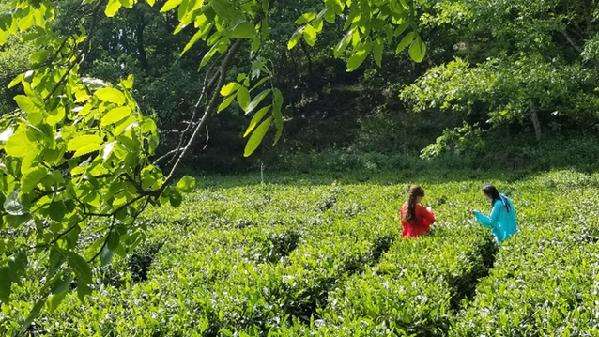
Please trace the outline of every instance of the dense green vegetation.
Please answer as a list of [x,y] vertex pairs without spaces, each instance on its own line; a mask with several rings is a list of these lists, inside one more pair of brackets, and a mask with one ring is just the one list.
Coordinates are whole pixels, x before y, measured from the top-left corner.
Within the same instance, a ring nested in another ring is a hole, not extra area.
[[[92,294],[82,304],[75,294],[68,295],[62,305],[30,327],[32,334],[47,336],[136,336],[140,335],[169,336],[259,335],[286,336],[308,335],[331,336],[481,336],[515,336],[528,335],[593,336],[599,333],[596,316],[599,224],[597,211],[599,176],[568,170],[545,173],[462,173],[413,175],[406,171],[372,174],[366,173],[340,176],[288,175],[267,176],[263,185],[258,176],[203,177],[200,189],[188,196],[180,208],[163,207],[149,210],[142,218],[150,224],[145,244],[128,257],[120,258],[112,267],[96,268]],[[497,248],[489,232],[467,219],[466,207],[488,208],[478,190],[485,181],[492,181],[514,198],[519,207],[520,233]],[[400,239],[396,213],[409,182],[420,181],[427,191],[426,201],[440,214],[432,235],[416,240]],[[17,322],[28,313],[37,282],[34,270],[13,293],[14,301],[2,307],[1,326],[5,333],[18,328]]]
[[[26,336],[599,336],[598,222],[599,102],[599,2],[593,0],[305,0],[290,2],[271,0],[3,0],[0,9],[0,335]],[[521,231],[499,248],[487,231],[467,218],[465,210],[474,204],[484,209],[479,190],[484,181],[493,181],[517,201]],[[431,235],[418,240],[402,240],[396,214],[408,182],[423,184],[440,220]]]

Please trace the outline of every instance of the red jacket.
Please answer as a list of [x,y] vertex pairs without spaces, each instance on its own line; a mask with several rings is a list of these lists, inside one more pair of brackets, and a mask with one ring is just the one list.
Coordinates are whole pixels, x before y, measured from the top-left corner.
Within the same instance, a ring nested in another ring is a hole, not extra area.
[[430,227],[435,221],[435,214],[419,204],[416,206],[415,211],[416,219],[409,222],[406,220],[408,207],[406,202],[402,207],[400,211],[402,225],[403,227],[403,231],[402,233],[403,237],[417,237],[422,235],[426,235],[430,231]]

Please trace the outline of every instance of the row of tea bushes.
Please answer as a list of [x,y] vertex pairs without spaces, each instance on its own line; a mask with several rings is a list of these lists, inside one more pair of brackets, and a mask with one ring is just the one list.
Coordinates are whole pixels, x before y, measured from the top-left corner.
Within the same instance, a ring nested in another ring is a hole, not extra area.
[[375,267],[361,274],[355,274],[329,295],[328,305],[318,311],[317,318],[308,325],[296,324],[291,328],[282,328],[270,333],[274,336],[442,336],[447,332],[455,310],[459,308],[460,300],[469,295],[471,285],[476,284],[477,279],[484,276],[488,269],[489,258],[493,257],[496,247],[491,237],[485,231],[465,226],[448,226],[437,228],[432,236],[416,239],[403,239],[396,241],[389,251]]
[[551,175],[530,188],[553,189],[553,193],[546,191],[538,204],[542,207],[525,209],[521,216],[534,222],[521,229],[520,233],[501,248],[496,265],[489,276],[478,286],[475,298],[458,318],[450,332],[450,336],[579,336],[583,337],[599,336],[599,194],[596,187],[599,180],[596,175],[591,176],[564,172],[559,175]]

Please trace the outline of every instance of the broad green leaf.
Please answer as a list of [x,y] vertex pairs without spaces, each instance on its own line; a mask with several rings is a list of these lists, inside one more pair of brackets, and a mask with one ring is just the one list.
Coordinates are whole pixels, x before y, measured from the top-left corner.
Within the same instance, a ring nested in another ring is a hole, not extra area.
[[246,112],[249,106],[250,102],[250,95],[247,87],[243,86],[240,86],[237,93],[237,100],[239,105],[244,112]]
[[177,183],[177,189],[182,192],[186,193],[191,192],[195,189],[196,185],[196,180],[194,177],[188,176],[183,176]]
[[206,35],[208,30],[210,27],[209,25],[207,28],[203,28],[198,30],[190,39],[185,46],[183,50],[180,55],[184,54],[192,48],[195,44],[195,43]]
[[75,151],[73,157],[75,158],[95,151],[99,150],[102,142],[102,138],[97,135],[82,135],[74,138],[70,140],[67,147],[68,151]]
[[122,6],[120,1],[118,0],[109,0],[104,12],[107,17],[114,17],[118,11],[121,7]]
[[178,207],[181,205],[182,201],[182,196],[180,192],[175,188],[173,188],[169,190],[168,195],[169,201],[172,207]]
[[226,108],[230,106],[230,104],[234,101],[236,97],[235,95],[232,95],[223,100],[223,102],[218,106],[217,113],[219,113],[226,109]]
[[12,276],[13,271],[11,269],[10,271],[8,267],[0,267],[0,302],[4,303],[8,302],[10,295],[11,292]]
[[195,28],[204,27],[208,21],[207,15],[203,14],[195,17],[194,22],[194,26]]
[[367,51],[363,49],[362,49],[352,54],[347,63],[347,72],[349,72],[353,71],[357,69],[361,66],[365,59],[367,55]]
[[247,143],[244,150],[244,157],[248,157],[252,155],[256,149],[261,143],[264,137],[270,126],[273,117],[269,117],[260,124],[255,130],[252,134]]
[[23,95],[17,95],[14,99],[19,107],[23,112],[27,113],[29,119],[33,124],[37,124],[41,121],[43,112],[44,112],[43,107],[41,106],[31,98]]
[[230,34],[231,39],[232,38],[238,38],[240,39],[249,38],[253,37],[256,33],[254,25],[250,23],[246,22],[242,22],[235,26]]
[[309,46],[314,46],[316,42],[317,32],[315,28],[310,24],[307,24],[304,28],[302,32],[303,37],[306,42]]
[[160,11],[163,12],[165,12],[173,9],[177,7],[181,4],[183,0],[168,0],[162,7]]
[[220,92],[221,96],[226,97],[236,92],[240,85],[239,84],[235,82],[231,82],[222,87]]
[[312,12],[307,12],[302,14],[296,21],[295,23],[299,25],[308,23],[310,22],[316,18],[317,14],[316,12],[310,11]]
[[91,282],[91,269],[89,265],[82,256],[76,253],[72,252],[68,254],[68,263],[78,277],[86,282]]
[[69,280],[60,279],[53,287],[52,292],[48,298],[46,303],[49,311],[52,312],[57,308],[64,299],[68,293],[69,289]]
[[28,193],[32,191],[36,187],[40,180],[48,175],[48,171],[44,166],[39,166],[30,170],[23,175],[21,182],[21,191],[24,193]]
[[48,214],[52,220],[58,222],[63,220],[67,212],[67,210],[63,202],[54,202],[50,204],[49,205],[48,210]]
[[418,63],[422,62],[423,59],[426,51],[426,46],[420,36],[417,36],[412,42],[408,51],[410,58],[414,61]]
[[239,18],[243,17],[243,13],[242,13],[227,0],[213,0],[209,2],[211,6],[217,14],[220,17],[228,21],[235,21]]
[[132,8],[133,6],[137,1],[138,0],[118,0],[120,1],[122,6],[126,8]]
[[8,32],[4,30],[0,29],[0,46],[4,45],[7,41],[11,34]]
[[103,116],[101,117],[100,124],[101,127],[105,127],[111,125],[120,121],[124,118],[130,116],[132,111],[130,107],[128,106],[121,106],[123,107],[118,107],[111,110]]
[[22,158],[28,154],[32,153],[35,148],[37,150],[38,145],[30,140],[23,126],[21,126],[14,134],[9,137],[6,143],[5,148],[6,153],[10,156]]
[[214,44],[209,51],[205,54],[200,63],[199,69],[200,67],[200,69],[206,66],[215,55],[220,52],[222,48],[224,48],[228,47],[228,43],[222,40],[217,43]]
[[396,49],[396,54],[399,54],[409,46],[415,38],[416,37],[416,33],[415,32],[411,32],[407,34],[406,35],[402,40],[401,40]]
[[123,93],[117,89],[116,89],[112,87],[103,87],[95,92],[95,96],[99,99],[103,101],[106,101],[115,103],[119,105],[123,105],[125,102],[125,97]]
[[252,118],[247,129],[246,130],[243,136],[244,138],[248,136],[255,128],[262,119],[270,110],[271,106],[270,105],[265,107],[264,107],[257,112]]
[[101,249],[100,254],[100,260],[101,266],[106,266],[110,264],[112,260],[114,253],[114,251],[109,248],[108,245],[104,245]]
[[151,7],[153,7],[155,3],[155,0],[146,0],[147,4]]
[[65,118],[66,114],[65,108],[63,106],[59,106],[46,116],[45,121],[50,125],[54,126],[59,123]]
[[27,265],[27,255],[23,252],[19,252],[11,259],[9,259],[8,265],[0,268],[0,301],[6,303],[9,299],[10,294],[11,290],[11,284],[19,281],[22,276]]
[[338,58],[342,55],[351,41],[353,34],[354,29],[350,29],[345,35],[339,42],[336,46],[333,51],[334,56]]
[[302,36],[301,30],[299,30],[295,32],[288,42],[287,45],[288,50],[292,50],[299,42]]
[[[7,87],[10,88],[11,88],[21,83],[24,80],[24,76],[25,75],[21,74],[16,77],[9,83]],[[0,31],[1,33],[1,29]],[[1,42],[0,44],[1,46]]]
[[68,253],[68,263],[75,273],[77,277],[77,290],[79,298],[83,300],[85,295],[91,293],[91,289],[89,287],[92,278],[91,269],[89,265],[81,255],[74,253]]
[[259,81],[255,84],[254,84],[250,90],[250,92],[258,88],[271,79],[272,78],[266,77],[265,77]]
[[123,79],[120,83],[126,88],[130,90],[133,88],[134,81],[134,77],[131,73],[130,75],[128,75],[126,79]]
[[248,114],[251,113],[271,92],[271,89],[266,89],[259,94],[250,102],[245,111],[247,115]]
[[157,190],[163,182],[164,178],[160,169],[154,165],[148,165],[142,170],[141,175],[142,188],[145,190]]

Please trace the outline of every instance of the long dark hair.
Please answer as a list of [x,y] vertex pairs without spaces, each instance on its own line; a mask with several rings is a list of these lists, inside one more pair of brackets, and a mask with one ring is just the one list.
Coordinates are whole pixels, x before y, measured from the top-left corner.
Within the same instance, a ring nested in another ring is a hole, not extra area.
[[498,200],[502,202],[508,212],[510,211],[510,207],[509,205],[500,194],[496,187],[490,184],[486,184],[483,188],[483,193],[492,199],[491,203],[491,207],[493,207],[496,201]]
[[420,186],[416,186],[414,185],[409,188],[408,193],[407,211],[406,218],[407,221],[414,221],[416,218],[416,202],[418,197],[423,197],[424,195],[424,191]]

